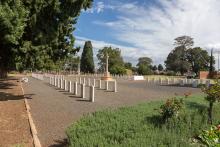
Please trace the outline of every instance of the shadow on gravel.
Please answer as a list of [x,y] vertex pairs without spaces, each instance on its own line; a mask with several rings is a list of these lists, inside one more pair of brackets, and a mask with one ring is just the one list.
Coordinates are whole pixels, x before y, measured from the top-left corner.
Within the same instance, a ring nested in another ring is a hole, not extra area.
[[86,102],[92,102],[90,100],[86,99],[79,99],[81,100],[77,100],[75,101]]
[[73,95],[68,97],[72,98],[81,98],[81,96],[77,96],[76,96]]
[[23,95],[15,95],[8,93],[0,92],[0,101],[4,101],[13,100],[17,100],[24,99]]
[[[5,83],[9,80],[5,79],[0,79],[0,89],[12,89],[13,86],[17,86],[15,84],[9,83]],[[11,79],[10,77],[10,80],[18,80],[16,79]]]
[[[0,93],[0,101],[16,100],[20,100],[28,97],[21,95],[15,95],[11,93],[1,92]],[[13,81],[11,80],[19,82],[19,80],[15,78],[10,78],[10,77],[7,79],[0,79],[0,90],[2,89],[4,90],[9,89],[13,89],[13,86],[16,86],[16,84],[14,84],[11,82],[9,81]]]
[[48,147],[68,147],[68,140],[66,139],[62,139],[64,140],[55,140],[56,144],[51,145]]
[[20,100],[25,98],[28,99],[32,99],[30,95],[35,95],[33,94],[29,94],[28,96],[24,95],[26,96],[20,95],[15,95],[8,93],[0,92],[0,101],[16,100]]

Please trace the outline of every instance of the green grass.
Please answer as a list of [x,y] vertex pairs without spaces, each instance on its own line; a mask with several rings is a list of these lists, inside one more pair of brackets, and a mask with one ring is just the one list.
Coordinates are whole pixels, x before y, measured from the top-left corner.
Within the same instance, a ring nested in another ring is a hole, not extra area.
[[[208,104],[204,99],[202,95],[198,96],[192,96],[185,101],[186,107],[182,113],[180,119],[172,119],[165,123],[161,121],[158,108],[165,102],[161,101],[154,101],[145,103],[130,107],[125,107],[114,110],[106,109],[108,110],[93,113],[86,116],[77,122],[73,124],[68,128],[67,133],[70,142],[70,146],[75,147],[93,147],[91,146],[100,147],[106,147],[110,146],[121,147],[134,147],[138,146],[147,147],[159,147],[157,146],[166,147],[174,147],[178,146],[183,147],[194,146],[198,146],[198,144],[192,143],[192,139],[196,136],[201,133],[202,130],[210,127],[207,123],[207,112],[206,112]],[[220,120],[220,109],[219,104],[215,104],[214,111],[214,124],[218,124],[217,120]]]

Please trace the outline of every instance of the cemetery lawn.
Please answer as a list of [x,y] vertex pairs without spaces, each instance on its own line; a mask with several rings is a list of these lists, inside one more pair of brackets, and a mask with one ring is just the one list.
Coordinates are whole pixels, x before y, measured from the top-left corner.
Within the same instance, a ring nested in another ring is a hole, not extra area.
[[[181,115],[180,119],[172,119],[165,123],[161,121],[161,119],[159,111],[160,105],[164,103],[164,101],[154,101],[148,102],[133,106],[119,108],[114,110],[110,109],[93,113],[85,116],[77,122],[71,125],[66,131],[71,147],[77,146],[82,146],[86,147],[97,146],[101,147],[112,146],[149,146],[153,147],[160,146],[165,146],[169,147],[176,146],[186,147],[193,146],[199,146],[196,138],[202,131],[202,130],[210,128],[210,126],[207,122],[207,111],[208,103],[204,99],[204,95],[197,95],[195,96],[191,96],[185,99],[185,108]],[[214,107],[214,123],[212,124],[217,124],[220,119],[220,104],[216,103]]]

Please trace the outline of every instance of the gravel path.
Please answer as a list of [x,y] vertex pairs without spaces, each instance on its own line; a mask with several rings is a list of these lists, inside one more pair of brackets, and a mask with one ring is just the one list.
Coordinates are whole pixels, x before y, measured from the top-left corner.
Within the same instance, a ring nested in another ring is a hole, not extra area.
[[[118,81],[118,93],[108,92],[104,90],[95,89],[95,103],[88,102],[88,98],[84,99],[51,86],[47,83],[36,79],[30,78],[28,83],[24,84],[24,90],[29,103],[31,108],[31,113],[35,123],[38,133],[39,138],[43,147],[48,146],[53,147],[60,146],[64,146],[66,139],[65,130],[69,125],[77,120],[85,114],[99,110],[108,107],[115,107],[127,105],[131,105],[145,101],[150,100],[161,99],[166,98],[175,94],[182,95],[186,92],[198,93],[202,92],[198,89],[194,88],[178,87],[166,86],[148,85],[143,81],[126,81],[122,80]],[[88,91],[88,86],[85,90]],[[109,86],[111,89],[111,84]],[[85,95],[88,97],[88,94]]]

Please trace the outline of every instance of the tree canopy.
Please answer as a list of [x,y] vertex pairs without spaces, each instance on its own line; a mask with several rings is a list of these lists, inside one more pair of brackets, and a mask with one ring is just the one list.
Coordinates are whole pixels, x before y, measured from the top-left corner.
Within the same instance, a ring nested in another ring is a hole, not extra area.
[[5,0],[0,2],[0,36],[1,64],[0,68],[2,72],[7,71],[11,68],[23,70],[29,68],[41,70],[42,69],[49,69],[59,64],[60,60],[64,60],[69,54],[73,54],[78,51],[78,48],[73,48],[74,44],[74,38],[73,33],[77,19],[82,9],[86,9],[90,7],[93,1],[94,0],[65,0],[67,1],[59,0],[30,0],[26,1],[20,0]]
[[158,68],[159,71],[163,71],[164,68],[163,67],[160,63],[157,68]]
[[7,72],[13,64],[14,62],[16,49],[19,48],[19,42],[22,37],[24,30],[26,26],[26,22],[28,14],[28,10],[26,10],[24,6],[20,0],[6,0],[4,1],[0,1],[0,77],[5,77]]
[[99,50],[97,56],[97,57],[99,61],[98,66],[99,64],[99,71],[103,72],[105,71],[106,61],[106,55],[108,52],[109,60],[109,72],[112,74],[124,74],[126,73],[126,69],[125,68],[123,59],[121,55],[121,52],[119,48],[105,47],[104,48]]
[[137,70],[138,74],[144,75],[151,74],[151,68],[150,67],[152,63],[152,59],[148,57],[141,57],[138,59]]
[[84,46],[81,58],[80,67],[81,72],[88,73],[94,73],[95,69],[93,57],[93,49],[91,41],[86,41]]
[[199,47],[194,47],[193,49],[193,42],[194,44],[193,38],[192,38],[188,36],[182,36],[175,39],[175,43],[174,44],[176,45],[174,49],[170,52],[165,62],[165,63],[167,70],[170,70],[176,72],[180,72],[182,75],[188,71],[190,71],[194,72],[198,76],[200,71],[203,70],[208,70],[210,61],[210,57],[208,54],[208,52]]

